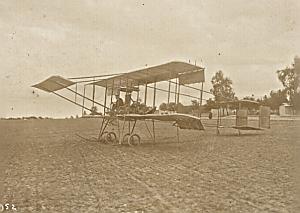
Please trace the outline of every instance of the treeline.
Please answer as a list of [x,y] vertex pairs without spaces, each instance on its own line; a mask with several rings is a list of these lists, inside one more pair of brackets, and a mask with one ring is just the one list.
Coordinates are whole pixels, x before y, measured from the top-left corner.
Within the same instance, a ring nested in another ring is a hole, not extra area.
[[[273,110],[278,111],[280,105],[286,103],[292,106],[294,110],[299,111],[300,109],[300,100],[299,75],[300,59],[297,57],[295,57],[294,62],[291,66],[287,67],[284,69],[276,71],[278,79],[282,84],[283,88],[278,90],[271,90],[269,94],[263,96],[265,97],[255,99],[254,95],[244,97],[243,100],[250,100],[259,102],[261,106],[262,105],[269,106]],[[213,87],[211,91],[215,98],[210,98],[207,102],[206,106],[209,108],[213,108],[218,102],[222,101],[239,100],[235,95],[232,85],[232,81],[227,77],[225,77],[222,71],[218,71],[213,77],[211,81]]]
[[37,116],[39,117],[35,116],[27,116],[25,117],[14,117],[4,118],[0,118],[2,120],[30,120],[45,119],[52,119],[54,118],[47,117]]

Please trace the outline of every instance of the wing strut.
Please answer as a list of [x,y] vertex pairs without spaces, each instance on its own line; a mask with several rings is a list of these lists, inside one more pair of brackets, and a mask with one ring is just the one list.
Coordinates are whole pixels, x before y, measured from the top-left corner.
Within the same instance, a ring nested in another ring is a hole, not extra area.
[[[74,101],[64,96],[59,94],[60,93],[52,92],[54,94],[72,103],[83,108],[92,112],[92,110],[78,103],[77,103]],[[101,115],[101,114],[97,112],[93,112],[99,115]]]

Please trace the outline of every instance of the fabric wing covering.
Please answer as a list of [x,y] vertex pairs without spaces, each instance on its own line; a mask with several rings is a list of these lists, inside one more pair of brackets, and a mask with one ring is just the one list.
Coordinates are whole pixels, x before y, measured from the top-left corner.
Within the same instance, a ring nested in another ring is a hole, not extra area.
[[118,115],[118,118],[128,120],[148,120],[169,121],[175,121],[177,126],[181,129],[203,130],[204,130],[204,127],[202,123],[200,118],[191,115],[181,114],[176,113],[176,114],[163,115],[153,114],[146,114],[144,115],[134,114]]
[[204,70],[202,70],[204,69],[192,72],[186,73],[179,75],[179,84],[183,85],[187,84],[191,84],[196,83],[204,82]]
[[74,82],[73,82],[60,76],[52,76],[38,84],[31,86],[40,89],[47,92],[53,92],[70,86],[76,83]]
[[[188,63],[175,61],[164,64],[160,65],[146,68],[131,72],[95,82],[93,84],[104,87],[113,88],[127,87],[148,84],[156,82],[165,81],[173,79],[178,77],[183,74],[195,72],[195,71],[204,72],[204,69],[198,66],[193,65]],[[198,81],[199,82],[204,81],[204,73],[203,78]]]

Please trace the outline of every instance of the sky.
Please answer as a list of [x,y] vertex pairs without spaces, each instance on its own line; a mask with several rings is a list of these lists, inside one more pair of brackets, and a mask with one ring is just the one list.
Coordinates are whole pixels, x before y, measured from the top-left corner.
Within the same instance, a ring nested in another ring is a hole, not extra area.
[[[273,90],[281,88],[281,84],[277,79],[276,70],[290,66],[295,56],[300,54],[300,0],[185,0],[147,0],[143,1],[131,0],[122,1],[118,0],[105,1],[87,0],[82,1],[74,0],[46,0],[42,1],[26,0],[1,0],[0,7],[0,117],[37,116],[62,117],[81,113],[81,109],[58,98],[42,91],[33,90],[31,86],[53,75],[68,77],[82,76],[124,72],[159,64],[175,60],[193,63],[205,67],[206,82],[204,88],[208,91],[211,87],[210,80],[214,73],[221,69],[233,82],[234,91],[239,98],[253,94],[257,97],[261,97]],[[100,98],[100,90],[96,97]]]

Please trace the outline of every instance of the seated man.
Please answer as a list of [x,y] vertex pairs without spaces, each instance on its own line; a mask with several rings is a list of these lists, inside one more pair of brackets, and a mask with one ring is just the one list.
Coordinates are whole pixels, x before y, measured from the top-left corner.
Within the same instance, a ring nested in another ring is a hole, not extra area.
[[124,104],[124,102],[122,98],[118,95],[117,97],[116,95],[116,106],[119,107],[123,106]]
[[155,106],[149,109],[149,110],[144,113],[146,114],[154,114],[156,110],[156,107]]
[[130,106],[132,100],[131,95],[132,94],[128,92],[125,96],[125,104],[126,106]]
[[112,107],[112,111],[119,111],[120,107],[123,107],[124,105],[124,103],[122,99],[119,95],[116,95],[116,101],[117,102],[113,103]]

